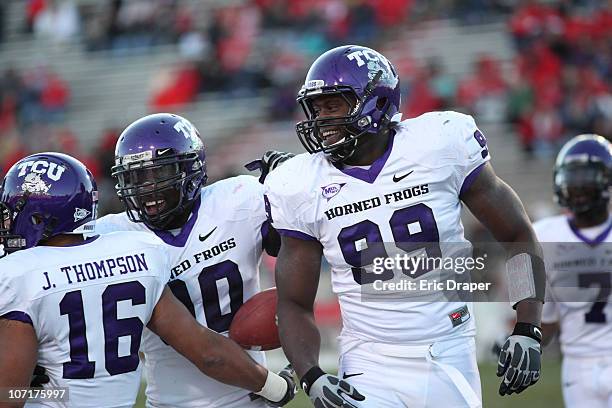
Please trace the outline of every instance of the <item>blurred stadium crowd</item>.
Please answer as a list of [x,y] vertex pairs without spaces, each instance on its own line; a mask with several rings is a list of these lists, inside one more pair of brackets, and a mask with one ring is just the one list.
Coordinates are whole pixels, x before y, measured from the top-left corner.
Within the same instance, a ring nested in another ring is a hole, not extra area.
[[[353,43],[369,46],[390,57],[401,75],[404,119],[432,110],[452,109],[475,115],[478,124],[502,123],[513,129],[527,161],[550,160],[564,141],[577,134],[596,132],[612,140],[612,0],[543,1],[513,0],[108,0],[15,0],[0,2],[0,175],[27,153],[54,150],[77,156],[92,170],[102,189],[100,214],[123,211],[113,191],[110,169],[114,162],[114,146],[122,128],[137,117],[132,117],[125,123],[110,123],[97,137],[94,147],[84,148],[78,131],[69,126],[67,119],[74,107],[71,95],[76,88],[70,77],[63,77],[41,56],[34,65],[18,66],[2,57],[3,42],[7,43],[8,7],[23,7],[18,37],[53,47],[77,48],[90,55],[108,59],[108,64],[128,64],[133,55],[152,55],[172,47],[181,56],[170,66],[161,67],[151,79],[146,110],[181,112],[203,99],[214,98],[228,109],[238,100],[255,96],[266,98],[266,124],[295,123],[304,116],[294,100],[310,64],[321,52],[337,45]],[[514,50],[511,62],[498,60],[494,53],[480,53],[471,62],[471,69],[459,75],[450,72],[440,57],[420,58],[401,41],[427,22],[445,19],[466,27],[501,22]],[[339,308],[329,289],[328,300],[318,299],[317,322],[332,329],[324,339],[332,344],[339,318]],[[273,258],[264,258],[263,288],[272,285]],[[487,232],[475,225],[468,235],[476,242],[490,240]],[[483,316],[501,316],[503,312],[491,313],[492,305]],[[257,145],[258,153],[277,146]],[[247,139],[250,122],[242,124]],[[209,131],[200,127],[206,143]],[[186,117],[206,123],[207,119]],[[253,131],[266,132],[265,126]],[[505,153],[494,152],[496,158]]]
[[[393,58],[403,82],[404,117],[413,117],[429,110],[454,109],[473,114],[480,123],[500,122],[513,124],[528,158],[551,157],[568,136],[593,131],[612,139],[612,1],[439,0],[435,1],[415,0],[248,0],[221,2],[185,0],[125,1],[28,0],[23,3],[25,20],[19,24],[24,36],[51,42],[59,46],[77,46],[89,52],[106,53],[109,59],[120,59],[135,54],[155,53],[159,46],[177,47],[182,58],[169,69],[162,69],[154,78],[148,102],[149,111],[176,111],[209,94],[221,91],[225,101],[256,95],[268,95],[268,121],[294,121],[301,116],[294,99],[309,63],[321,52],[338,44],[357,43],[385,51],[385,44],[399,38],[405,30],[434,19],[453,19],[465,25],[504,21],[517,53],[509,70],[491,55],[481,54],[473,62],[471,71],[460,77],[449,74],[435,57],[418,63],[408,48]],[[0,73],[0,174],[26,153],[45,150],[60,150],[80,157],[100,178],[108,177],[116,138],[123,123],[104,130],[94,151],[82,151],[77,134],[65,124],[66,113],[71,109],[71,78],[62,78],[41,59],[39,65],[16,68],[4,60]],[[0,18],[6,18],[7,3],[1,2]]]

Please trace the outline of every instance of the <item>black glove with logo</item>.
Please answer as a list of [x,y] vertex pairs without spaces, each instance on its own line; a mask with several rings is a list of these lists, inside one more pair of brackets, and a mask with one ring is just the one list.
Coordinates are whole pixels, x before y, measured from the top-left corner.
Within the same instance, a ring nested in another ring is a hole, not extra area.
[[534,384],[540,379],[541,365],[541,344],[542,334],[540,328],[532,324],[519,322],[515,326],[513,333],[508,338],[501,348],[499,355],[497,374],[498,377],[503,377],[499,390],[500,395],[510,395],[514,393],[520,393],[529,386]]
[[320,367],[312,367],[304,376],[301,381],[302,387],[309,397],[315,408],[360,408],[363,406],[357,401],[364,401],[366,398],[347,382],[341,379],[336,376],[325,373]]

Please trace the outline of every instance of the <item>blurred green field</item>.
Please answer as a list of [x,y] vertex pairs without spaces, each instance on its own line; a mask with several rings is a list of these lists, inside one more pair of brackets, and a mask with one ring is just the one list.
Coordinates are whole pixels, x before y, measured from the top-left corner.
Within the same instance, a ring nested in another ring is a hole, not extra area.
[[[560,381],[560,361],[545,361],[543,365],[542,377],[538,383],[532,388],[526,390],[519,395],[500,397],[497,392],[499,385],[499,381],[495,374],[496,367],[494,363],[487,363],[479,365],[483,391],[483,406],[486,408],[509,408],[513,407],[528,408],[563,408]],[[293,408],[301,408],[312,407],[305,395],[300,390],[300,395],[290,404],[286,407]],[[135,408],[144,408],[144,394],[142,389]]]

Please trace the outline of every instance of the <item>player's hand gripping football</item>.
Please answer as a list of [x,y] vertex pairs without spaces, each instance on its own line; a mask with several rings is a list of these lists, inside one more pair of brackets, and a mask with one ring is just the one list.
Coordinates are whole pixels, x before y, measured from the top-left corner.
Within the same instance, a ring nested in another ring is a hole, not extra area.
[[365,397],[361,394],[352,386],[347,382],[341,379],[336,376],[324,373],[309,386],[302,380],[302,387],[311,400],[315,408],[359,408],[363,406],[357,401],[364,401]]
[[272,150],[264,153],[261,159],[250,162],[244,166],[250,171],[260,169],[261,173],[259,178],[259,182],[263,184],[265,179],[267,175],[285,161],[295,156],[295,154],[287,152],[283,152]]
[[534,384],[540,379],[541,363],[541,330],[536,326],[525,323],[517,323],[513,332],[508,338],[501,348],[499,356],[497,372],[498,377],[503,377],[499,390],[500,395],[510,395],[514,393],[520,393],[529,386]]

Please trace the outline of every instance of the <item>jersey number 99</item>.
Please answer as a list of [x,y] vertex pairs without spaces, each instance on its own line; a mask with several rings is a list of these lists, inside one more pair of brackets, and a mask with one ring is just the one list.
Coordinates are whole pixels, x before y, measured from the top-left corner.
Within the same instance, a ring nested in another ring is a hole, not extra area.
[[[339,233],[338,240],[342,253],[346,262],[351,265],[354,279],[359,285],[372,283],[377,280],[385,281],[393,278],[393,271],[385,270],[381,273],[368,272],[363,268],[373,264],[376,258],[387,258],[388,255],[383,243],[383,239],[379,225],[369,220],[365,220],[351,226],[343,228]],[[441,257],[438,228],[431,208],[422,203],[396,210],[388,221],[396,246],[407,253],[411,253],[420,250],[424,250],[428,257]],[[411,277],[416,278],[428,272],[431,269],[421,268],[417,270],[404,270],[403,273]]]

